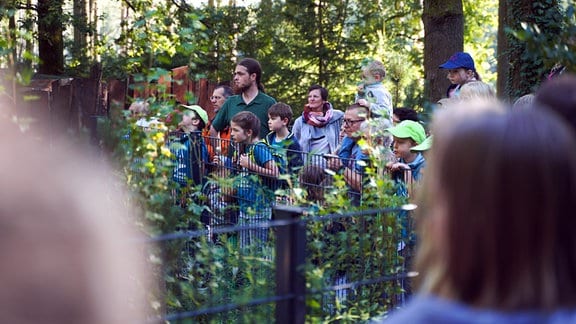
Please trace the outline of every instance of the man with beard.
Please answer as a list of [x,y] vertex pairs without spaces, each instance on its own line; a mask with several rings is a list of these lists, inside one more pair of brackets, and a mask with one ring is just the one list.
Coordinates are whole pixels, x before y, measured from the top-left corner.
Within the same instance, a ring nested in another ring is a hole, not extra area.
[[235,69],[233,80],[235,88],[240,90],[240,94],[229,97],[220,109],[212,122],[210,129],[210,137],[217,137],[218,132],[230,125],[230,121],[238,112],[245,111],[249,111],[255,114],[259,119],[261,123],[261,134],[264,136],[269,133],[268,122],[268,109],[272,104],[277,103],[275,99],[265,94],[263,85],[261,83],[262,70],[260,64],[257,60],[250,58],[245,58],[238,63]]

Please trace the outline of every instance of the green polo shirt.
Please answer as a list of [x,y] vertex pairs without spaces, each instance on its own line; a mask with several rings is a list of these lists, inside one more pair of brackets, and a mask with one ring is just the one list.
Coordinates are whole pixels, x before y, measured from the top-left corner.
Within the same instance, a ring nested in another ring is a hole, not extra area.
[[261,128],[259,136],[261,139],[269,133],[268,122],[268,108],[276,102],[276,100],[260,91],[259,91],[257,96],[248,104],[245,103],[241,94],[228,97],[226,101],[220,109],[212,122],[212,125],[216,131],[220,131],[230,124],[231,119],[239,112],[244,111],[249,111],[255,114],[261,120]]

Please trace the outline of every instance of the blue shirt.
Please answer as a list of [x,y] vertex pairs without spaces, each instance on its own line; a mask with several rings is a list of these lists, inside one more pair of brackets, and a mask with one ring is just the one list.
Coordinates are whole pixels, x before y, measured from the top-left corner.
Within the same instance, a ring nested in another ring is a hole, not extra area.
[[559,309],[549,313],[536,310],[530,311],[523,311],[505,312],[492,309],[488,309],[474,308],[468,305],[458,302],[444,299],[434,296],[415,296],[406,306],[391,313],[388,319],[383,319],[373,321],[377,323],[393,324],[398,323],[425,324],[555,324],[576,323],[576,308],[568,309]]
[[[235,180],[235,187],[237,191],[238,202],[240,210],[247,212],[250,206],[258,211],[264,207],[270,207],[274,199],[274,191],[269,187],[269,182],[277,179],[272,179],[255,173],[241,166],[237,171],[238,176]],[[251,161],[255,163],[260,167],[264,167],[266,163],[274,159],[267,145],[260,142],[255,144],[251,144],[246,147],[246,152]]]
[[[366,166],[370,164],[370,159],[368,155],[364,153],[362,149],[358,143],[354,140],[348,137],[345,137],[342,142],[342,146],[338,152],[338,155],[343,165],[348,168],[354,170],[358,177],[361,177],[361,180],[364,181],[365,175],[365,170]],[[361,192],[355,190],[349,187],[349,196],[352,200],[352,205],[358,206],[360,203]]]
[[200,132],[196,131],[197,132],[185,133],[178,133],[176,138],[170,146],[170,150],[175,157],[175,161],[176,165],[173,171],[172,179],[182,186],[186,186],[190,180],[192,185],[196,185],[200,184],[204,176],[202,172],[202,165],[209,162],[208,151]]

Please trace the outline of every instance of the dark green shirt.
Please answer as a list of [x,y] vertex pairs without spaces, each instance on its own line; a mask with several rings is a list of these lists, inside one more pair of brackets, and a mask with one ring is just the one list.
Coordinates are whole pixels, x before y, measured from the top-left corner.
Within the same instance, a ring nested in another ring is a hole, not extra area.
[[216,131],[220,131],[230,124],[231,119],[239,112],[244,111],[249,111],[255,114],[261,120],[261,127],[259,137],[262,138],[269,133],[268,124],[268,108],[276,102],[276,100],[260,91],[259,91],[257,96],[247,105],[244,101],[241,94],[228,97],[228,98],[216,115],[212,123],[212,125]]

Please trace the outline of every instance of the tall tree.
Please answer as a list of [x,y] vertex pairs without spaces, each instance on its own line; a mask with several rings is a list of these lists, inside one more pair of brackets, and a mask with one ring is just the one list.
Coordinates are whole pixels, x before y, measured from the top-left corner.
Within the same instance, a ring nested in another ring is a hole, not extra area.
[[552,0],[533,1],[529,0],[501,0],[499,12],[500,16],[499,27],[498,60],[498,93],[504,98],[512,100],[533,91],[538,87],[546,73],[553,66],[544,64],[544,55],[532,55],[528,49],[525,41],[513,36],[512,31],[522,30],[522,24],[529,24],[555,40],[557,35],[561,34],[562,29],[561,25],[562,15],[558,1]]
[[75,70],[79,72],[83,71],[86,72],[89,65],[88,58],[89,60],[89,50],[87,40],[88,28],[89,24],[88,22],[87,5],[86,0],[73,0],[73,15],[72,19],[73,29],[73,40],[71,52],[73,54]]
[[425,34],[424,43],[424,56],[425,84],[424,97],[431,102],[435,102],[445,96],[446,90],[449,85],[445,73],[437,67],[456,52],[463,50],[464,21],[462,0],[424,0],[424,8],[422,18],[424,25]]
[[62,14],[63,0],[38,0],[38,33],[39,55],[40,63],[38,71],[43,74],[61,75],[64,71],[64,57],[63,53],[64,49]]

